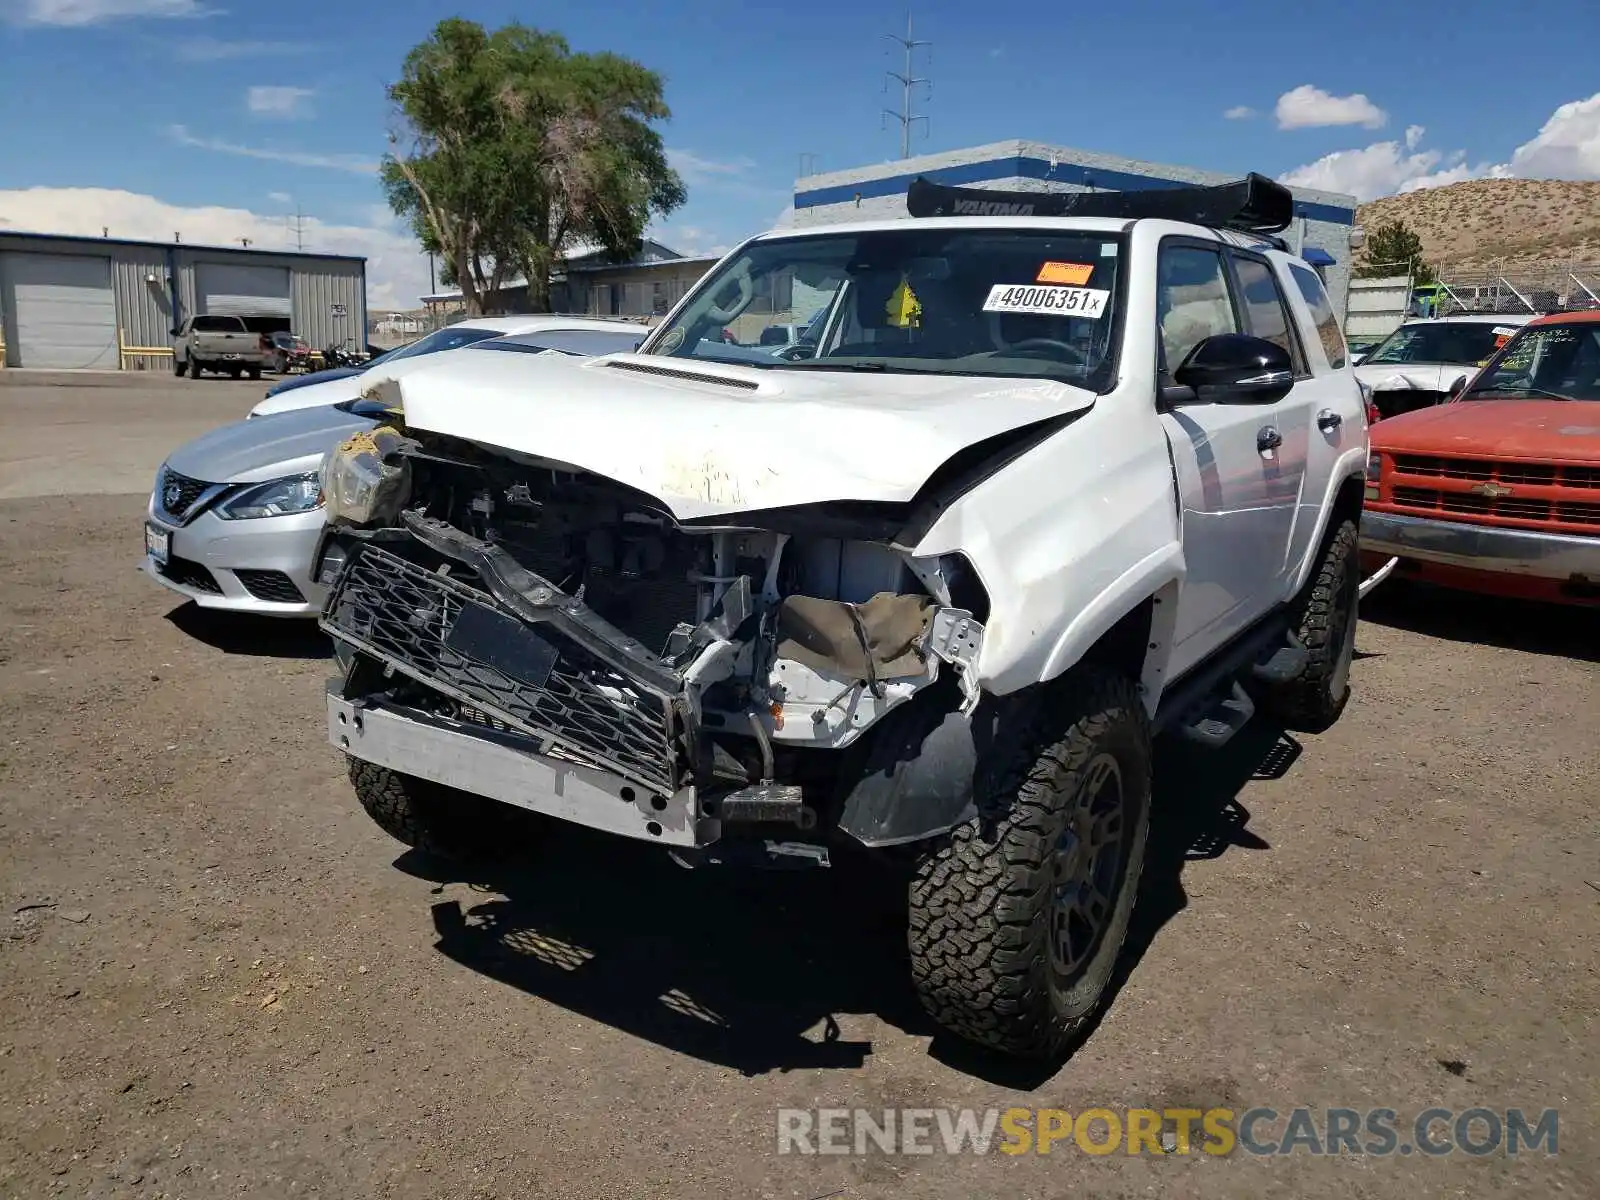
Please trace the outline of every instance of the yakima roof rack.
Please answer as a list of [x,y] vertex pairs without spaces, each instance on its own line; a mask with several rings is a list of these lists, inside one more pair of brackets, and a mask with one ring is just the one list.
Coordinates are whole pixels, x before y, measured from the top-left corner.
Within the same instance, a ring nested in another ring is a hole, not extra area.
[[1022,192],[964,188],[939,184],[921,176],[912,181],[907,191],[907,210],[912,217],[964,216],[1084,216],[1135,219],[1155,218],[1182,221],[1266,236],[1287,229],[1294,216],[1294,199],[1288,188],[1255,172],[1244,179],[1223,185],[1189,185],[1133,191],[1057,192]]

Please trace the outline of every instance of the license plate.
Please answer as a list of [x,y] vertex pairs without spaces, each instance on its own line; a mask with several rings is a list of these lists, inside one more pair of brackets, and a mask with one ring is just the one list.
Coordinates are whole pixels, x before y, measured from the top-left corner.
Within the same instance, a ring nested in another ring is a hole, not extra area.
[[170,545],[170,535],[168,531],[147,525],[145,529],[145,538],[147,554],[159,565],[165,565],[169,557]]

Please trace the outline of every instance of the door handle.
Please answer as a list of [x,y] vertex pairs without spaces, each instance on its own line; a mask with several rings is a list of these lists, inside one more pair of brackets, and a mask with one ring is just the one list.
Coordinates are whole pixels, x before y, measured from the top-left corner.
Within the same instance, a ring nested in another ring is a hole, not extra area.
[[1324,409],[1319,412],[1316,419],[1316,423],[1319,430],[1325,433],[1330,433],[1342,426],[1342,416],[1331,409]]
[[1266,426],[1257,431],[1257,447],[1259,452],[1264,453],[1274,450],[1281,446],[1283,441],[1281,434],[1274,426]]

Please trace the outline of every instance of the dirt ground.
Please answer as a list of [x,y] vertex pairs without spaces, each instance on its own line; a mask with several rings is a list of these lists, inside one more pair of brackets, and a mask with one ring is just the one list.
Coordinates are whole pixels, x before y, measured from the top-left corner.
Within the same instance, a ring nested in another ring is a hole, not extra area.
[[[975,1054],[935,1034],[909,993],[896,897],[854,870],[753,876],[677,869],[652,848],[557,830],[517,870],[457,872],[402,851],[362,816],[322,728],[328,647],[309,627],[206,619],[135,571],[145,488],[166,449],[247,409],[260,387],[211,382],[142,389],[0,386],[0,1117],[0,1195],[22,1197],[929,1197],[1403,1197],[1600,1194],[1600,1040],[1596,1039],[1600,655],[1594,616],[1396,589],[1365,608],[1351,710],[1330,734],[1295,739],[1256,729],[1218,757],[1164,746],[1153,850],[1118,993],[1092,1036],[1059,1070],[1037,1072]],[[1058,1107],[1390,1107],[1405,1121],[1426,1107],[1560,1109],[1558,1156],[1088,1156],[1065,1143],[1048,1156],[779,1156],[780,1107]]]

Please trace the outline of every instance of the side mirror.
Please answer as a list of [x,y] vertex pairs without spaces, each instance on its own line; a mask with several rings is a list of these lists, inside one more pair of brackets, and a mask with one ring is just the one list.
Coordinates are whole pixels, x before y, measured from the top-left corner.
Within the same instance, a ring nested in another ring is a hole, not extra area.
[[1363,351],[1352,356],[1350,361],[1352,366],[1359,366],[1366,360],[1369,352]]
[[1201,403],[1271,404],[1288,394],[1294,383],[1292,362],[1286,350],[1271,341],[1242,334],[1219,334],[1204,339],[1194,347],[1174,374],[1175,383],[1192,390]]
[[1447,392],[1448,399],[1454,400],[1458,398],[1466,389],[1472,377],[1464,375],[1456,379],[1451,385]]
[[175,327],[169,330],[171,336],[176,337],[181,336],[180,329]]

